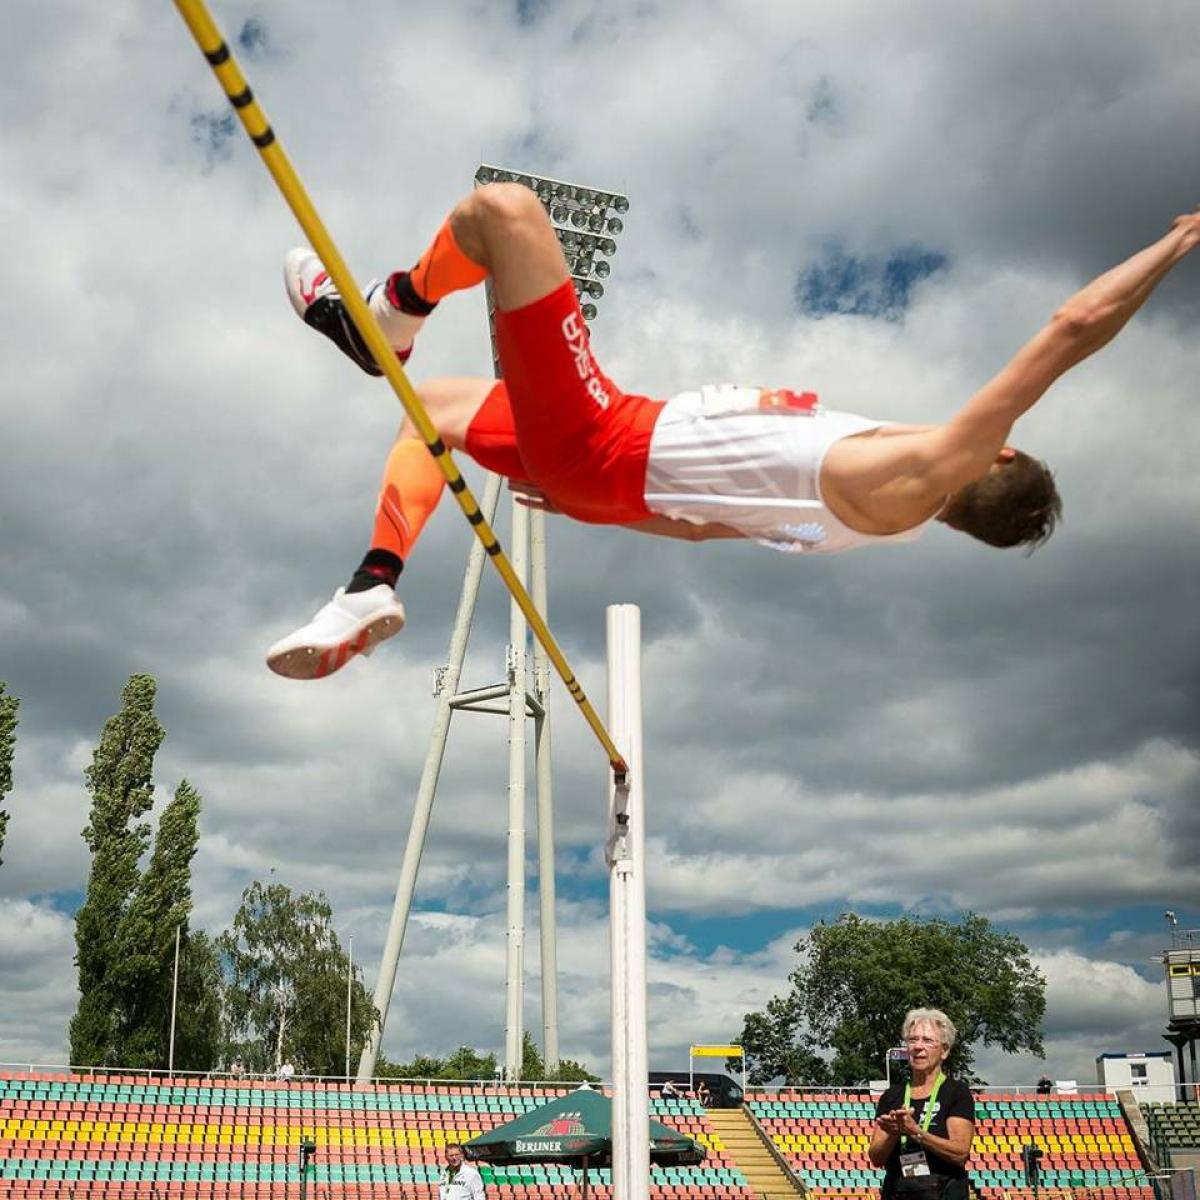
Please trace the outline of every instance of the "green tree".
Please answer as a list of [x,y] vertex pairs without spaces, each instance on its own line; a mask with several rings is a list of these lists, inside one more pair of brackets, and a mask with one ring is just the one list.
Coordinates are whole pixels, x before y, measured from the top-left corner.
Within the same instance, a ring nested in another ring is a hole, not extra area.
[[[746,1014],[742,1035],[738,1040],[746,1050],[748,1078],[760,1085],[780,1076],[790,1083],[803,1083],[811,1085],[828,1085],[833,1083],[829,1065],[819,1053],[814,1038],[803,1026],[803,999],[794,991],[786,996],[770,998],[764,1011]],[[737,1059],[726,1062],[727,1071],[741,1070]]]
[[122,692],[122,709],[106,723],[86,776],[92,799],[89,821],[82,834],[93,856],[84,904],[76,913],[76,961],[80,999],[70,1024],[71,1062],[80,1065],[115,1065],[120,1056],[120,1007],[114,972],[117,951],[116,932],[138,885],[138,862],[149,844],[150,826],[140,821],[153,803],[152,773],[154,758],[165,734],[153,711],[157,685],[149,675],[132,675]]
[[600,1077],[592,1072],[582,1063],[576,1060],[560,1059],[557,1068],[547,1074],[546,1079],[552,1082],[589,1082],[596,1083],[600,1081]]
[[569,1082],[598,1081],[598,1077],[592,1074],[581,1064],[572,1060],[560,1060],[554,1071],[548,1071],[541,1053],[528,1030],[523,1035],[523,1051],[521,1071],[521,1079],[529,1081]]
[[441,1063],[440,1078],[462,1080],[489,1080],[495,1077],[497,1070],[497,1056],[493,1053],[483,1054],[468,1046],[460,1046]]
[[[7,692],[6,684],[0,680],[0,804],[11,789],[13,781],[12,764],[15,746],[15,732],[18,720],[19,699]],[[3,851],[9,817],[9,813],[0,807],[0,851]],[[4,862],[0,856],[0,866]]]
[[[180,961],[174,1059],[175,1069],[183,1071],[206,1071],[220,1067],[223,1051],[223,1027],[222,1023],[223,981],[220,959],[213,941],[201,930],[185,930],[182,939]],[[169,1034],[169,1013],[167,1038]]]
[[523,1031],[522,1056],[520,1079],[530,1081],[541,1081],[547,1078],[545,1063],[538,1047],[529,1031]]
[[758,1084],[782,1076],[788,1083],[857,1084],[882,1074],[887,1048],[897,1045],[903,1013],[914,1007],[939,1007],[952,1019],[960,1034],[947,1066],[962,1077],[970,1076],[974,1045],[994,1045],[1009,1053],[1024,1051],[1042,1055],[1041,1026],[1045,1010],[1045,979],[1030,961],[1028,949],[1015,935],[995,929],[986,918],[968,912],[955,921],[909,917],[880,923],[845,913],[833,924],[820,923],[795,946],[801,961],[789,977],[790,992],[769,1002],[764,1012],[747,1014],[741,1040],[747,1051],[750,1080]]
[[[184,779],[159,818],[152,856],[116,929],[111,977],[119,1024],[117,1039],[122,1066],[163,1069],[169,1063],[171,998],[173,989],[176,929],[186,932],[192,905],[190,882],[191,864],[198,842],[199,793]],[[180,1006],[188,1006],[192,1027],[202,1014],[219,1013],[219,998],[200,993],[196,988],[213,982],[212,974],[203,970],[204,949],[193,937],[180,935]],[[198,1070],[216,1066],[214,1059],[196,1064]],[[185,1069],[177,1053],[176,1064]]]
[[[225,1036],[229,1055],[240,1055],[249,1071],[273,1071],[285,1060],[314,1074],[339,1075],[344,1073],[348,959],[332,926],[332,909],[324,894],[303,893],[296,897],[283,885],[255,882],[246,889],[231,928],[216,939],[225,972]],[[351,1069],[378,1016],[355,967],[351,995]]]
[[[495,1078],[498,1072],[497,1055],[493,1052],[483,1053],[469,1046],[461,1046],[445,1058],[420,1053],[408,1063],[391,1063],[381,1056],[375,1071],[380,1077],[406,1079],[487,1080]],[[521,1078],[530,1081],[575,1082],[598,1082],[598,1076],[591,1073],[580,1063],[570,1060],[561,1060],[556,1071],[547,1074],[542,1056],[530,1033],[524,1033]]]
[[[387,1059],[385,1055],[380,1054],[377,1059],[375,1073],[378,1078],[399,1079],[431,1079],[450,1078],[443,1074],[447,1060],[424,1054],[418,1054],[410,1062],[394,1063]],[[478,1074],[475,1078],[494,1078],[495,1056],[491,1054],[490,1058],[492,1070],[490,1074]],[[468,1047],[460,1047],[459,1052],[476,1053]]]
[[376,1074],[380,1077],[402,1079],[489,1080],[496,1078],[498,1068],[496,1055],[492,1052],[484,1054],[469,1046],[461,1045],[446,1058],[420,1053],[407,1063],[390,1063],[382,1054],[377,1061]]

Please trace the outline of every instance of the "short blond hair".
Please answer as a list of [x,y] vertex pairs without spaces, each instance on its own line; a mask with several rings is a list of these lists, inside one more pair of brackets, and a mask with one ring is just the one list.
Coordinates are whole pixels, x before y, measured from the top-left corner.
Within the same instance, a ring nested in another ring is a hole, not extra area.
[[929,1008],[913,1008],[906,1013],[902,1027],[901,1039],[907,1039],[916,1025],[924,1023],[932,1026],[937,1030],[940,1040],[948,1053],[953,1047],[957,1037],[957,1030],[948,1016],[940,1010]]

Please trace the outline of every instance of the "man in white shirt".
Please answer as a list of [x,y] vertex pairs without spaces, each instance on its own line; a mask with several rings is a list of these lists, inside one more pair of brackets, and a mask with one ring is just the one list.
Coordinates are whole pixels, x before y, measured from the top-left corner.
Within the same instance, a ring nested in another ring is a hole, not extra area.
[[477,1168],[465,1160],[464,1150],[461,1144],[451,1143],[445,1146],[445,1159],[446,1165],[439,1183],[439,1200],[484,1200],[484,1191],[482,1179]]

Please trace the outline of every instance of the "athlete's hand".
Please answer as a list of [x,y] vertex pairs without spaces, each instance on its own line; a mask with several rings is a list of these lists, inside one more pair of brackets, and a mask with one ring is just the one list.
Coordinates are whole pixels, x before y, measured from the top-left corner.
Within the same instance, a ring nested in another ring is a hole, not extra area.
[[562,510],[558,508],[540,488],[528,481],[509,479],[508,486],[518,504],[531,509],[552,514],[559,514]]
[[1193,246],[1200,243],[1200,207],[1192,212],[1176,217],[1172,224],[1173,229],[1182,230],[1186,233],[1191,235],[1189,240]]

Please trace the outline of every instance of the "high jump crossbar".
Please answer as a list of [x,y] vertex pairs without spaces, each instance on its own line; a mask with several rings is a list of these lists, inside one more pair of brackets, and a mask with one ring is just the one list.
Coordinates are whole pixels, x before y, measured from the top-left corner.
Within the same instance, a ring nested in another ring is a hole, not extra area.
[[443,474],[455,499],[592,731],[607,753],[614,777],[623,782],[629,766],[577,680],[549,628],[511,564],[430,417],[365,302],[353,276],[324,225],[260,105],[255,98],[223,36],[202,0],[174,0],[177,8],[283,196],[340,293],[347,312]]

